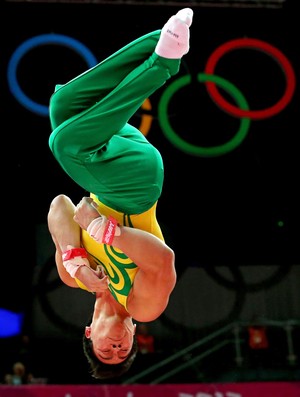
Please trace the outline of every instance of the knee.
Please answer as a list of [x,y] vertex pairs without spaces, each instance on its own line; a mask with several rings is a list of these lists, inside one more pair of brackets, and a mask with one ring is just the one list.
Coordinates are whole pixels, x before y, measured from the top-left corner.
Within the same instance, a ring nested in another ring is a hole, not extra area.
[[74,217],[75,206],[69,197],[63,194],[60,194],[54,198],[51,203],[49,209],[47,218],[49,231],[53,235],[57,234],[59,230],[69,219]]
[[48,220],[50,217],[50,219],[60,214],[65,213],[70,211],[74,212],[75,206],[69,197],[63,194],[59,194],[54,198],[50,204],[50,206],[48,214]]
[[50,205],[50,210],[56,209],[59,208],[64,207],[71,201],[69,197],[63,194],[59,194],[53,199]]

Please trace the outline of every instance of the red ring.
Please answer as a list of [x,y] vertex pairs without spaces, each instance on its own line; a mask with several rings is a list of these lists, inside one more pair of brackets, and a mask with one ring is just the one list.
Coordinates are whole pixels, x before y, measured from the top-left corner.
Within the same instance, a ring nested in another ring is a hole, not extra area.
[[285,74],[286,82],[287,82],[285,91],[281,99],[272,106],[261,110],[243,110],[231,104],[224,99],[220,93],[215,83],[207,81],[205,84],[208,92],[214,101],[224,110],[231,115],[241,117],[248,117],[252,119],[261,119],[273,116],[283,110],[290,101],[294,93],[296,84],[296,80],[294,71],[289,61],[284,54],[274,47],[267,43],[257,39],[242,38],[230,41],[225,43],[219,47],[212,53],[207,62],[205,70],[205,73],[210,74],[214,74],[216,64],[224,54],[231,50],[243,48],[252,48],[264,51],[267,54],[271,56],[279,63]]

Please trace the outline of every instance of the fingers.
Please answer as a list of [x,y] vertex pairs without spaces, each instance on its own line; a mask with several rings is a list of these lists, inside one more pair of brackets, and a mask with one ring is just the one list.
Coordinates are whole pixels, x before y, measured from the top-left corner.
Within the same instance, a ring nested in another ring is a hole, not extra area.
[[82,201],[84,201],[90,204],[92,204],[93,200],[91,197],[83,197]]
[[102,277],[104,278],[98,279],[97,285],[95,285],[94,292],[102,292],[108,289],[109,281],[109,280],[107,276]]
[[91,204],[98,212],[98,204],[94,201],[92,200]]
[[77,205],[75,209],[75,212],[79,210],[78,209],[86,205],[87,204],[89,205],[98,211],[98,204],[90,197],[83,197]]
[[88,197],[84,196],[79,202],[76,207],[77,208],[87,203],[89,204],[94,200],[90,197]]
[[108,277],[109,276],[105,275],[101,278],[97,275],[97,271],[94,270],[88,266],[82,266],[77,270],[76,274],[76,278],[78,278],[86,287],[89,291],[98,293],[106,291],[108,289],[109,281]]
[[80,223],[79,217],[78,219],[76,212],[74,216],[73,215],[73,219],[83,230],[84,226],[84,225]]

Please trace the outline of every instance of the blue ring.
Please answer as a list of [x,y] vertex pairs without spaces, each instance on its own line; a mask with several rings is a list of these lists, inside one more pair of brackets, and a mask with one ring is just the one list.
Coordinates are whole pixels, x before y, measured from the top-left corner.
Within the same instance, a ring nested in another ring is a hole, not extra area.
[[46,44],[58,44],[63,45],[72,49],[84,58],[90,69],[97,64],[97,60],[90,50],[80,42],[67,36],[58,34],[50,33],[52,34],[47,34],[36,36],[22,43],[14,52],[9,62],[7,75],[9,88],[14,97],[27,109],[32,112],[42,116],[49,116],[49,110],[48,106],[42,105],[30,99],[22,90],[17,80],[17,68],[20,61],[25,54],[30,50],[35,47]]

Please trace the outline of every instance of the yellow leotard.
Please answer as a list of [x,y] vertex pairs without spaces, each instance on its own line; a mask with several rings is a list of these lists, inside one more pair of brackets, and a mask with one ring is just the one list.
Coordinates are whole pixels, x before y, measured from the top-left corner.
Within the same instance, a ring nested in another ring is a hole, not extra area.
[[[104,268],[109,278],[109,289],[116,300],[127,309],[127,298],[133,284],[135,276],[138,270],[138,266],[120,250],[105,244],[99,244],[89,236],[87,232],[82,230],[82,243],[87,251],[94,259],[96,263]],[[144,230],[149,232],[164,241],[161,229],[156,218],[156,212],[157,202],[147,211],[137,215],[128,215],[114,210],[105,205],[98,200],[95,195],[91,194],[91,196],[98,205],[98,209],[100,213],[106,216],[112,216],[117,220],[119,224]],[[78,286],[83,289],[88,289],[76,278]]]

